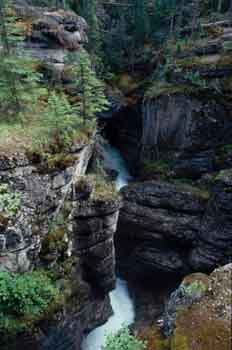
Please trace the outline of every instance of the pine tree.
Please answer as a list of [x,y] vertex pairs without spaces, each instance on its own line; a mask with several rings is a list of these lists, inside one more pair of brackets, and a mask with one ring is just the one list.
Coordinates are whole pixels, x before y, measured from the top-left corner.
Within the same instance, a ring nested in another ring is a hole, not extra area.
[[3,111],[5,116],[18,116],[27,109],[35,105],[37,99],[42,91],[38,87],[38,83],[40,78],[39,74],[35,72],[34,66],[35,62],[29,57],[17,54],[17,45],[24,39],[21,31],[17,27],[13,11],[8,0],[4,0],[0,5],[0,45],[3,47],[0,50],[0,108],[2,113]]
[[44,108],[39,115],[39,129],[35,129],[35,135],[36,143],[42,147],[42,148],[52,143],[55,147],[64,148],[69,147],[73,143],[75,136],[78,132],[81,122],[67,98],[63,92],[58,92],[52,91],[49,96],[47,104]]
[[92,70],[90,61],[88,55],[84,51],[80,53],[78,61],[74,68],[74,71],[76,78],[75,82],[77,87],[79,100],[76,104],[76,110],[78,114],[83,120],[85,124],[88,122],[95,121],[96,114],[107,110],[108,106],[108,102],[105,96],[104,91],[104,87],[100,80],[96,76],[95,72]]

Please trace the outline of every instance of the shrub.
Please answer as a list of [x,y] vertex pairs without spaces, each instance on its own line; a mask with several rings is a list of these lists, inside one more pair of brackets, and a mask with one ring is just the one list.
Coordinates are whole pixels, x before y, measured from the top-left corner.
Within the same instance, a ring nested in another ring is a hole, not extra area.
[[184,285],[184,290],[185,294],[190,296],[195,295],[199,295],[203,294],[206,290],[207,289],[204,284],[200,281],[195,281],[190,284],[191,285],[185,286]]
[[20,205],[20,195],[17,193],[12,193],[9,189],[7,184],[1,184],[0,187],[0,212],[3,213],[4,216],[9,217],[16,215],[19,209]]
[[0,331],[4,334],[12,335],[29,328],[37,321],[38,321],[52,309],[56,308],[59,304],[61,300],[59,290],[45,272],[41,271],[35,271],[16,275],[5,272],[0,272]]
[[52,92],[48,98],[48,101],[46,106],[41,112],[39,116],[39,127],[35,128],[34,132],[35,134],[35,146],[45,149],[51,144],[57,147],[56,151],[62,149],[69,148],[72,144],[78,131],[78,127],[82,124],[80,118],[75,114],[73,109],[66,96],[62,93],[58,94],[59,93]]
[[123,327],[117,334],[112,334],[108,335],[106,340],[106,344],[103,348],[103,350],[140,350],[145,349],[145,343],[141,340],[137,339],[135,336],[131,335],[128,328],[127,327]]

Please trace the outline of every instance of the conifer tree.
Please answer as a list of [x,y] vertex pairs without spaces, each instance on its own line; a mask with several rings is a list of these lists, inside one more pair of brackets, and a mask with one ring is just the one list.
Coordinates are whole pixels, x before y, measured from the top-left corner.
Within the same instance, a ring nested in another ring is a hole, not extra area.
[[0,50],[0,107],[5,116],[17,116],[31,106],[34,106],[37,99],[41,91],[38,87],[38,82],[40,78],[39,74],[35,72],[34,65],[35,62],[28,56],[17,54],[17,45],[24,39],[21,31],[17,28],[15,16],[8,0],[3,0],[0,5],[0,45],[3,47]]
[[77,87],[79,100],[76,104],[76,110],[78,114],[83,120],[85,124],[89,121],[90,122],[95,120],[96,114],[107,110],[108,106],[108,102],[105,96],[104,91],[104,87],[102,83],[96,76],[95,72],[92,70],[90,61],[88,55],[83,50],[79,56],[78,61],[74,68],[75,78],[76,76],[75,82]]
[[35,130],[36,142],[42,147],[50,143],[54,144],[56,147],[63,148],[69,147],[72,143],[78,131],[81,122],[67,98],[63,92],[59,92],[51,91],[48,97],[47,104],[38,116],[39,118],[39,123],[40,127],[39,130]]

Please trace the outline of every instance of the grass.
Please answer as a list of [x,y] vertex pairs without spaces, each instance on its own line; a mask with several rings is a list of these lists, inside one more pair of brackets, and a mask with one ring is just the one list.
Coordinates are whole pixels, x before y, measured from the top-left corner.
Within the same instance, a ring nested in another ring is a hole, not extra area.
[[112,182],[107,181],[103,178],[100,176],[96,176],[98,175],[94,176],[94,186],[93,199],[102,201],[109,200],[111,201],[118,198],[118,194],[116,190],[115,184]]
[[114,182],[108,181],[105,179],[103,175],[97,174],[90,174],[86,176],[80,177],[79,181],[84,187],[87,182],[92,183],[93,187],[93,190],[91,194],[91,200],[96,201],[105,201],[109,200],[111,201],[118,198],[118,193]]
[[13,155],[17,153],[22,152],[32,144],[32,140],[31,127],[30,125],[23,127],[22,124],[16,123],[12,124],[4,123],[0,123],[0,155]]
[[[13,156],[19,154],[24,154],[28,152],[33,150],[37,151],[36,142],[38,139],[38,135],[40,135],[42,130],[43,130],[41,126],[38,122],[29,122],[24,125],[21,123],[14,123],[0,122],[0,156]],[[76,144],[80,144],[87,143],[91,137],[94,133],[94,128],[90,125],[85,128],[84,126],[79,129],[75,135],[75,139],[72,142]],[[49,148],[49,144],[56,146],[54,140],[48,140],[45,146]]]

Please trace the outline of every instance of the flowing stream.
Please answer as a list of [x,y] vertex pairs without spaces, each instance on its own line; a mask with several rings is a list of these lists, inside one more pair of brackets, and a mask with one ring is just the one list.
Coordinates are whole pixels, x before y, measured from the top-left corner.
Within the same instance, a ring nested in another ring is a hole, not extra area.
[[[134,306],[129,294],[126,281],[118,278],[117,280],[116,287],[110,294],[110,299],[112,307],[114,313],[104,325],[97,328],[91,332],[89,334],[84,340],[82,346],[82,350],[101,350],[105,343],[106,335],[110,333],[115,333],[124,325],[129,325],[133,323],[135,315],[134,310]],[[111,146],[106,144],[105,149],[105,158],[106,166],[118,172],[118,175],[116,179],[116,187],[118,191],[127,184],[131,177],[128,171],[125,163],[119,151]]]

